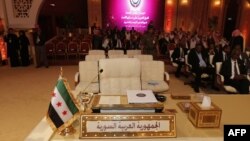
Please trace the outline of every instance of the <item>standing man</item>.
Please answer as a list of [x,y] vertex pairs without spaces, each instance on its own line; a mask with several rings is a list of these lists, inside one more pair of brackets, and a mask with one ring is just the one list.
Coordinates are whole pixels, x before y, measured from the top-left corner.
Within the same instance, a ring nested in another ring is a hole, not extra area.
[[15,67],[19,66],[19,57],[18,52],[19,48],[19,44],[17,35],[15,34],[13,29],[11,28],[8,29],[8,33],[5,37],[5,41],[7,44],[7,55],[10,59],[10,63],[11,67]]
[[25,36],[25,31],[21,30],[19,33],[19,37],[18,40],[19,38],[20,50],[21,62],[22,66],[28,66],[30,64],[29,55],[29,51],[28,46],[29,48],[30,43],[26,35]]
[[45,36],[44,34],[38,26],[34,31],[33,36],[33,40],[35,47],[36,59],[37,65],[36,67],[38,68],[42,66],[43,64],[47,69],[48,67],[48,62],[46,53],[45,44]]
[[157,52],[156,43],[155,38],[154,29],[153,27],[149,27],[148,31],[143,35],[141,43],[142,45],[143,54],[153,55],[154,58]]

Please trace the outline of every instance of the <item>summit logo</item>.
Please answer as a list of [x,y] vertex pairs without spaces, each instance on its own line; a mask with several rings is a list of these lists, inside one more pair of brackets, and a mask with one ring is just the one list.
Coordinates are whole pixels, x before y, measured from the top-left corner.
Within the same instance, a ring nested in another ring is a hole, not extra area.
[[141,1],[142,0],[130,0],[130,4],[134,7],[138,7],[140,5]]

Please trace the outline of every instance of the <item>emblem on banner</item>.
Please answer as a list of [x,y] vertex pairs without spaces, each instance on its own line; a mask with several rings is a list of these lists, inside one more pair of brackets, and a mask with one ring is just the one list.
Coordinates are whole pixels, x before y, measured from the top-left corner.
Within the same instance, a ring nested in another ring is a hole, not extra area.
[[141,1],[142,0],[130,0],[130,4],[134,7],[138,7],[140,5]]

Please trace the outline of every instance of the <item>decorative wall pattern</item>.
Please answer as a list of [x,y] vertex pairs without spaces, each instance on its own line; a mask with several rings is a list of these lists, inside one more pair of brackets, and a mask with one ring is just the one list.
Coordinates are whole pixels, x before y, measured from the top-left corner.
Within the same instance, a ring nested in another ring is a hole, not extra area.
[[29,12],[32,5],[32,1],[34,0],[12,0],[14,13],[14,17],[19,18],[29,18]]

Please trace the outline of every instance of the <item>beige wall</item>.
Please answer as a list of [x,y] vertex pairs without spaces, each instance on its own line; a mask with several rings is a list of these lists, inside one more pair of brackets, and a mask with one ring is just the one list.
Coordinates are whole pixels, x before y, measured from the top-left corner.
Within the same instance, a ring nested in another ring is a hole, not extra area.
[[8,27],[17,28],[27,29],[35,27],[38,14],[40,7],[41,3],[42,5],[43,0],[33,0],[32,5],[29,11],[29,17],[25,18],[17,18],[14,16],[14,12],[13,7],[12,0],[2,0],[6,2],[5,3],[6,13],[8,21]]
[[[166,0],[166,7],[171,7],[173,8],[171,17],[172,21],[172,24],[171,29],[174,29],[175,27],[179,28],[183,28],[184,30],[195,31],[193,30],[204,31],[204,32],[208,31],[208,18],[214,16],[218,16],[219,19],[218,24],[216,30],[220,31],[224,28],[222,27],[223,21],[224,11],[222,8],[224,5],[224,1],[226,0],[220,0],[220,4],[219,5],[215,5],[214,1],[219,1],[217,0],[170,0]],[[164,28],[166,32],[166,17],[168,17],[168,11],[169,10],[165,9],[165,26]],[[185,4],[184,1],[188,1]]]
[[9,23],[7,23],[7,19],[5,9],[5,1],[4,0],[0,0],[0,18],[2,19],[2,23],[5,30],[6,32],[7,27],[5,26]]
[[250,26],[249,28],[250,24],[250,3],[247,2],[247,0],[243,0],[241,10],[243,10],[239,13],[241,13],[239,24],[239,28],[242,33],[244,37],[245,44],[245,48],[249,48],[250,50]]
[[102,19],[101,4],[101,0],[88,0],[88,25],[90,26],[94,25],[92,24],[94,23],[98,24],[96,25],[102,27]]

